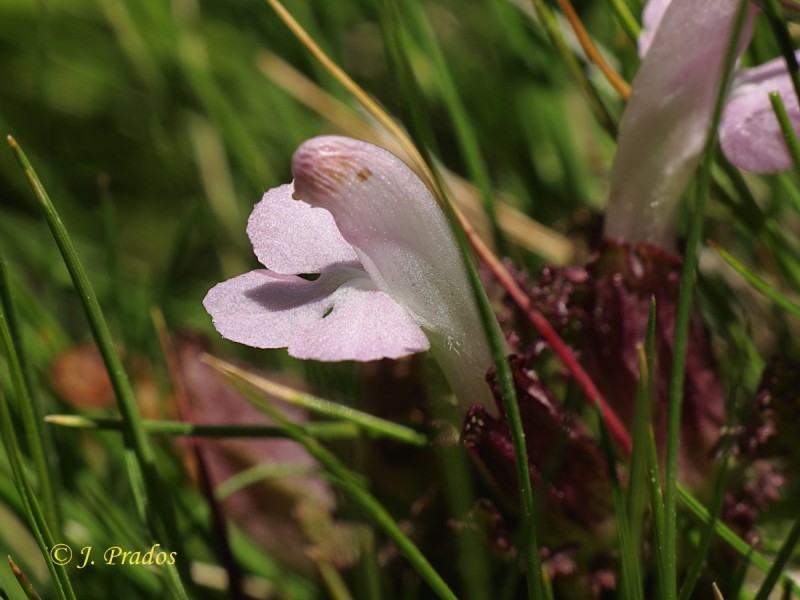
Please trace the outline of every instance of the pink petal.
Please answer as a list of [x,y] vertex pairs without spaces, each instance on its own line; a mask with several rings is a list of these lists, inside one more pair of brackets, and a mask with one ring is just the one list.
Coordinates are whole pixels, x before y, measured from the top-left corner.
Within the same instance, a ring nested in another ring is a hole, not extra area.
[[642,23],[643,27],[638,38],[638,50],[640,58],[644,58],[648,51],[658,29],[664,14],[673,0],[648,0],[642,12]]
[[300,358],[327,361],[355,360],[364,361],[386,358],[396,358],[429,349],[429,343],[424,333],[404,309],[383,292],[377,291],[361,269],[356,267],[328,270],[314,282],[289,275],[275,274],[265,270],[252,271],[219,284],[210,290],[203,302],[218,332],[227,339],[259,348],[288,348],[290,355]]
[[314,208],[303,202],[293,198],[294,188],[290,183],[268,190],[254,209],[248,221],[247,232],[259,261],[273,272],[287,274],[305,274],[320,273],[331,264],[352,262],[358,260],[352,248],[341,236],[330,213],[323,209]]
[[481,402],[488,406],[491,399],[485,376],[491,362],[488,344],[469,283],[461,254],[448,223],[431,193],[410,168],[390,152],[369,143],[344,137],[330,136],[307,140],[295,153],[292,164],[296,191],[309,205],[325,207],[332,214],[343,237],[355,249],[364,268],[378,287],[407,309],[428,335],[434,353],[453,390],[465,404]]
[[795,131],[800,131],[800,107],[783,58],[777,58],[758,67],[740,71],[737,75],[720,127],[720,141],[724,153],[733,164],[744,170],[758,172],[777,172],[793,167],[787,147],[768,97],[769,92],[778,91],[781,96]]
[[[633,84],[632,94],[621,123],[616,157],[611,174],[609,206],[606,213],[605,236],[633,242],[643,241],[667,247],[674,245],[674,220],[679,201],[699,162],[708,134],[714,101],[721,81],[725,53],[739,2],[735,0],[673,0],[664,13],[659,26]],[[751,7],[747,26],[742,39],[749,41],[756,9]]]

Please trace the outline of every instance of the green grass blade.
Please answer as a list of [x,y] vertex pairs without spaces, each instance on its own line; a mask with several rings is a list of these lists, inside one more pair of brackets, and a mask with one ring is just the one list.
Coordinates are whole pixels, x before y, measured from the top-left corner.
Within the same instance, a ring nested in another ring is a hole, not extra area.
[[610,481],[612,501],[617,523],[617,531],[620,545],[621,579],[620,591],[621,597],[632,600],[644,600],[643,582],[641,574],[641,548],[632,545],[628,515],[628,509],[625,502],[619,480],[613,446],[602,413],[602,407],[597,404],[596,409],[598,416],[601,443],[607,463],[608,476]]
[[26,363],[20,326],[16,315],[4,256],[0,255],[0,344],[6,356],[18,408],[21,415],[27,445],[36,473],[36,488],[41,497],[43,510],[51,529],[56,532],[60,531],[60,527],[53,486],[56,477],[48,458],[48,446],[41,425],[42,413],[41,406],[34,400],[32,382]]
[[745,19],[747,3],[743,0],[740,4],[729,42],[724,63],[722,80],[716,98],[710,129],[696,186],[696,199],[690,226],[681,276],[674,337],[672,369],[669,384],[664,503],[665,509],[665,536],[664,543],[667,597],[663,600],[674,600],[677,596],[677,496],[678,460],[680,440],[681,413],[689,328],[691,318],[698,253],[705,217],[705,210],[709,195],[711,168],[718,140],[717,132],[737,53],[738,43]]
[[553,46],[566,63],[568,69],[584,93],[591,109],[599,123],[604,127],[611,137],[616,138],[617,132],[617,125],[613,118],[604,104],[592,82],[587,78],[578,60],[567,44],[562,34],[558,23],[553,12],[544,0],[530,0],[541,25],[544,29]]
[[611,7],[612,11],[625,32],[633,43],[636,44],[641,31],[641,28],[637,20],[631,12],[627,4],[622,0],[607,0]]
[[754,600],[768,600],[769,597],[775,585],[779,580],[786,566],[791,558],[796,547],[800,541],[800,518],[798,518],[791,529],[780,549],[764,581],[760,587]]
[[[763,572],[767,573],[772,569],[773,565],[764,555],[756,551],[724,523],[717,521],[714,527],[717,535],[743,557],[750,560],[753,565]],[[700,522],[707,524],[711,522],[711,517],[704,505],[680,484],[677,486],[679,498],[683,504]],[[791,586],[794,594],[800,594],[800,586],[783,573],[779,573],[779,578],[784,584]]]
[[[45,189],[22,149],[12,137],[7,137],[9,145],[31,187],[61,253],[88,318],[90,327],[101,354],[114,390],[125,427],[125,438],[131,449],[126,454],[132,488],[142,522],[149,524],[153,536],[162,545],[180,550],[182,546],[177,532],[171,503],[152,499],[164,499],[164,487],[157,473],[154,454],[141,423],[141,418],[133,391],[116,349],[93,287],[79,258],[74,245]],[[175,567],[165,565],[167,580],[175,597],[186,598],[185,590]],[[186,569],[188,574],[188,564],[180,566]]]
[[463,159],[470,177],[482,196],[484,208],[491,224],[493,237],[500,248],[504,247],[502,233],[497,225],[496,218],[494,191],[487,167],[482,155],[478,138],[471,124],[466,107],[459,93],[445,58],[420,4],[415,0],[404,0],[403,5],[426,55],[431,59],[436,72],[436,79],[453,126]]
[[761,4],[774,36],[785,62],[798,102],[800,102],[800,70],[795,53],[793,40],[785,19],[782,15],[778,0],[764,0]]
[[8,561],[12,571],[18,582],[29,600],[41,600],[41,598],[28,578],[16,564],[10,555],[8,557]]
[[393,542],[417,572],[428,584],[441,600],[456,600],[456,596],[413,542],[402,530],[398,524],[380,503],[362,484],[360,476],[352,472],[333,454],[306,433],[294,423],[290,421],[279,411],[267,403],[258,402],[259,398],[254,398],[250,390],[243,387],[242,382],[231,375],[226,373],[228,380],[244,394],[247,399],[254,400],[268,412],[270,417],[287,430],[292,438],[304,447],[309,454],[330,474],[332,478]]
[[727,455],[721,462],[719,471],[717,475],[711,503],[708,511],[710,518],[703,531],[698,545],[694,552],[686,575],[679,591],[679,600],[690,600],[695,587],[701,576],[708,552],[710,546],[715,534],[715,528],[724,502],[726,489],[728,471],[730,462]]
[[225,376],[241,381],[264,394],[275,397],[318,414],[345,420],[351,422],[366,434],[394,439],[406,443],[418,446],[428,446],[427,436],[413,429],[322,398],[295,390],[249,372],[209,355],[205,355],[202,360]]
[[[239,424],[218,425],[197,424],[179,421],[159,420],[142,420],[142,426],[148,434],[176,437],[235,438],[284,438],[289,437],[285,429],[277,426]],[[120,419],[87,417],[78,415],[48,415],[44,420],[54,425],[81,429],[122,431],[125,425]],[[361,436],[359,428],[350,421],[308,423],[301,427],[307,435],[321,439],[351,439]],[[393,437],[398,441],[407,441]]]
[[10,408],[6,401],[4,394],[0,390],[0,435],[5,446],[12,472],[14,482],[30,527],[44,559],[55,587],[56,596],[61,600],[75,600],[75,596],[70,583],[65,567],[50,559],[49,553],[56,543],[51,534],[37,496],[28,477],[16,435],[13,428]]
[[214,491],[215,498],[221,502],[233,494],[245,488],[266,480],[284,477],[312,477],[319,474],[317,468],[304,464],[278,463],[280,464],[259,464],[236,473],[217,486]]
[[[469,519],[469,514],[477,502],[474,483],[470,470],[469,457],[460,444],[452,447],[445,445],[436,449],[443,486],[443,490],[448,506],[448,515],[458,523]],[[467,526],[457,529],[458,540],[458,567],[463,582],[462,593],[465,600],[483,600],[491,596],[491,576],[486,544],[478,527]],[[448,424],[457,420],[450,413],[452,408],[437,401],[432,409],[435,419]],[[459,433],[453,429],[452,433],[456,439]]]
[[639,380],[632,435],[633,446],[631,456],[629,472],[629,485],[627,503],[629,532],[631,551],[636,553],[635,558],[639,565],[638,569],[640,576],[642,571],[641,563],[648,496],[648,446],[652,420],[652,408],[654,396],[654,354],[656,311],[656,300],[652,297],[644,348],[638,348],[639,360]]
[[726,263],[742,276],[757,290],[772,301],[778,306],[796,316],[800,316],[800,305],[794,302],[776,290],[761,278],[750,270],[725,250],[713,244],[711,244],[714,249]]
[[512,373],[506,357],[507,350],[504,337],[469,252],[469,245],[463,230],[459,225],[453,211],[446,188],[428,149],[434,138],[430,129],[430,123],[423,108],[417,82],[412,76],[407,57],[402,51],[402,44],[396,39],[399,27],[392,22],[396,17],[391,3],[385,2],[383,25],[388,52],[398,72],[400,87],[406,91],[412,121],[411,129],[422,142],[420,151],[426,163],[431,165],[437,191],[462,253],[485,333],[489,342],[504,411],[508,425],[513,447],[516,472],[519,483],[523,533],[522,554],[525,558],[528,595],[532,600],[544,600],[547,588],[539,556],[532,485],[529,472],[527,449]]
[[661,598],[665,598],[670,594],[669,567],[665,550],[665,542],[667,535],[665,528],[665,508],[661,485],[661,478],[658,463],[658,457],[653,429],[650,427],[648,433],[648,444],[647,448],[650,496],[652,512],[652,518],[654,533],[654,553],[657,579]]
[[782,134],[787,145],[788,151],[796,169],[800,170],[800,142],[790,120],[781,96],[778,92],[770,92],[768,96],[772,107],[779,124]]

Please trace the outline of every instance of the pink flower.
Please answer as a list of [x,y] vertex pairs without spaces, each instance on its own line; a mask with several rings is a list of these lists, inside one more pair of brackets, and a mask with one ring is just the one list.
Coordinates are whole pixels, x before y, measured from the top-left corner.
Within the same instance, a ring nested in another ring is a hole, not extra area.
[[[349,138],[331,136],[309,139],[296,150],[291,164],[295,182],[269,190],[251,213],[247,231],[258,259],[265,267],[216,285],[203,301],[222,337],[258,348],[286,348],[296,358],[329,361],[353,360],[362,361],[399,357],[431,349],[457,396],[465,403],[485,402],[491,397],[484,377],[492,360],[461,255],[447,221],[429,190],[402,160],[380,147]],[[313,281],[301,275],[319,274]]]
[[[606,218],[606,236],[633,242],[643,241],[667,247],[671,246],[677,205],[700,160],[708,133],[714,104],[723,76],[724,59],[739,2],[735,0],[649,0],[644,12],[644,29],[638,42],[643,61],[633,85],[633,93],[621,123],[617,154],[611,175],[610,200]],[[722,150],[733,164],[745,170],[763,172],[776,172],[790,168],[792,163],[767,95],[771,91],[779,91],[796,130],[800,128],[800,108],[783,61],[779,58],[752,69],[739,69],[735,72],[719,131]],[[757,9],[753,6],[749,10],[740,46],[742,52],[751,37]]]

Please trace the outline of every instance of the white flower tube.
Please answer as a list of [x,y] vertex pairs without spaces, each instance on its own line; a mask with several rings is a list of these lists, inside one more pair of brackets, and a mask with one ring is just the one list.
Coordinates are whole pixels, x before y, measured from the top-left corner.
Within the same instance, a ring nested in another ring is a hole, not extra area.
[[409,167],[393,154],[372,144],[344,137],[331,136],[314,138],[302,144],[294,154],[292,167],[297,195],[312,206],[325,208],[331,213],[342,236],[352,247],[377,288],[390,296],[409,312],[428,337],[433,352],[452,388],[463,404],[472,404],[480,402],[490,406],[491,399],[485,375],[492,363],[489,347],[461,254],[447,220],[429,190]]
[[[248,230],[257,258],[266,267],[220,283],[207,293],[204,303],[218,331],[228,339],[260,348],[285,348],[297,358],[329,361],[395,358],[431,349],[462,406],[480,403],[490,407],[494,404],[485,376],[492,363],[489,347],[460,251],[445,216],[427,187],[398,157],[372,144],[344,137],[318,137],[305,142],[295,153],[292,165],[295,182],[269,190],[250,216]],[[319,274],[313,281],[298,275]]]
[[[714,103],[722,81],[725,56],[739,4],[738,0],[656,0],[644,15],[656,22],[647,24],[639,47],[646,54],[632,87],[632,94],[623,117],[618,138],[618,149],[611,175],[609,204],[606,214],[605,237],[623,239],[629,242],[646,242],[669,248],[674,244],[674,222],[679,201],[699,162],[709,132]],[[751,29],[755,8],[751,12],[747,28]],[[749,39],[750,33],[745,32],[743,39]]]

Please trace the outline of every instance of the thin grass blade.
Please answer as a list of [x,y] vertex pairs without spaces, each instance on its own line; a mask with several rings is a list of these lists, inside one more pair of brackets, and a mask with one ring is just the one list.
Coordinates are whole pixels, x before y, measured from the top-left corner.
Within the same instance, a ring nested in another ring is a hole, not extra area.
[[779,292],[760,277],[751,271],[743,264],[733,257],[729,252],[714,244],[710,243],[712,247],[726,263],[742,276],[758,291],[771,300],[779,307],[796,316],[800,316],[800,305]]
[[800,142],[790,120],[781,96],[776,92],[770,92],[768,95],[772,107],[779,124],[782,134],[787,145],[788,151],[796,169],[800,170]]
[[[717,535],[743,557],[748,560],[761,571],[769,574],[774,564],[762,554],[753,549],[753,547],[742,539],[724,523],[717,521],[714,528]],[[678,488],[679,498],[683,504],[700,522],[707,524],[711,522],[711,517],[704,505],[679,483]],[[777,577],[785,584],[791,586],[793,593],[800,594],[800,585],[780,570]]]
[[629,484],[627,502],[629,535],[632,558],[637,561],[639,576],[642,572],[642,553],[648,498],[648,453],[649,433],[652,421],[652,408],[654,396],[654,351],[656,308],[655,298],[652,297],[644,347],[637,348],[639,360],[639,381],[632,434],[633,448],[631,455],[629,473]]
[[[175,437],[236,438],[288,438],[288,434],[284,428],[276,426],[241,424],[212,425],[206,424],[198,424],[181,421],[157,420],[142,420],[142,426],[148,434]],[[44,420],[51,424],[70,428],[94,430],[124,431],[124,424],[120,419],[87,417],[79,415],[48,415]],[[308,423],[300,426],[307,435],[321,439],[354,439],[361,435],[359,428],[350,421],[336,421],[333,422]]]
[[754,600],[767,600],[776,584],[780,579],[786,566],[793,555],[795,549],[800,541],[800,517],[795,522],[780,549],[774,561],[756,595]]
[[7,360],[18,409],[22,417],[23,431],[36,474],[36,487],[41,498],[43,511],[52,530],[57,532],[61,529],[53,486],[56,477],[48,456],[51,456],[41,425],[43,411],[39,402],[34,399],[32,381],[25,356],[21,332],[12,297],[5,258],[0,254],[0,345],[3,349]]
[[665,510],[665,534],[664,545],[667,583],[665,600],[674,600],[677,596],[677,495],[678,459],[680,439],[681,413],[688,341],[689,324],[691,318],[699,244],[702,237],[706,205],[708,201],[712,166],[718,141],[717,132],[735,63],[738,45],[746,16],[747,2],[741,0],[725,57],[722,80],[718,91],[703,158],[696,186],[696,200],[691,220],[681,276],[674,335],[672,369],[669,382],[664,502]]
[[600,441],[606,458],[608,475],[611,485],[612,501],[616,518],[621,567],[621,582],[620,589],[621,597],[633,600],[644,600],[643,581],[641,571],[641,549],[633,545],[631,536],[628,516],[629,512],[622,491],[617,471],[616,459],[611,441],[601,413],[602,409],[598,405],[597,409],[600,432]]
[[237,367],[227,362],[209,355],[203,355],[202,360],[223,375],[242,382],[264,394],[277,398],[321,415],[345,420],[353,424],[365,433],[371,435],[390,438],[417,446],[426,446],[429,442],[425,435],[410,428],[328,400],[292,389]]
[[[287,430],[292,438],[303,446],[309,454],[321,464],[323,468],[329,472],[332,478],[369,517],[383,530],[418,573],[442,600],[456,600],[456,596],[430,563],[387,511],[367,490],[362,484],[359,476],[348,469],[337,457],[308,435],[294,423],[290,421],[279,411],[267,403],[258,404],[268,412],[270,417]],[[242,392],[249,399],[252,395],[242,386],[242,382],[230,374],[225,374],[228,381]]]
[[75,596],[65,567],[50,559],[50,551],[56,544],[51,534],[37,496],[32,486],[25,469],[24,458],[20,450],[16,434],[12,426],[11,411],[1,390],[0,392],[0,434],[7,453],[12,472],[12,477],[29,524],[46,564],[55,588],[56,597],[60,600],[75,600]]
[[478,138],[470,122],[466,106],[459,93],[445,58],[421,6],[415,0],[404,0],[403,7],[423,50],[432,62],[436,73],[436,78],[449,116],[452,121],[457,140],[471,180],[475,184],[481,195],[484,207],[490,223],[494,240],[498,247],[502,249],[504,245],[502,234],[497,222],[495,202],[491,179],[484,159],[482,155]]
[[[506,357],[507,348],[504,337],[469,252],[469,243],[454,211],[448,191],[439,171],[434,166],[431,170],[435,186],[462,253],[471,286],[477,302],[481,319],[490,347],[495,370],[495,376],[500,389],[501,399],[512,442],[516,473],[519,484],[522,519],[522,554],[525,560],[528,589],[528,597],[534,600],[541,600],[547,597],[547,585],[539,556],[533,495],[525,437],[512,373]],[[412,132],[422,141],[419,150],[426,164],[434,165],[428,149],[434,140],[418,88],[402,46],[397,37],[400,27],[392,23],[398,18],[393,4],[385,1],[382,22],[389,53],[397,70],[401,87],[407,91],[406,100],[410,110]]]
[[8,561],[12,572],[16,578],[20,586],[29,600],[41,600],[41,598],[33,585],[25,574],[16,564],[11,556],[8,556]]
[[[55,207],[24,152],[12,136],[7,137],[9,145],[31,187],[61,253],[86,313],[92,333],[100,351],[115,393],[124,424],[125,439],[130,448],[125,454],[134,497],[142,522],[148,524],[155,541],[167,547],[173,548],[181,554],[182,543],[175,527],[175,519],[170,502],[164,500],[164,485],[157,473],[154,454],[141,423],[141,418],[133,391],[116,349],[93,287],[79,258],[74,245]],[[186,593],[176,567],[172,565],[164,565],[164,572],[174,598],[186,598]],[[188,582],[188,564],[181,564]]]

